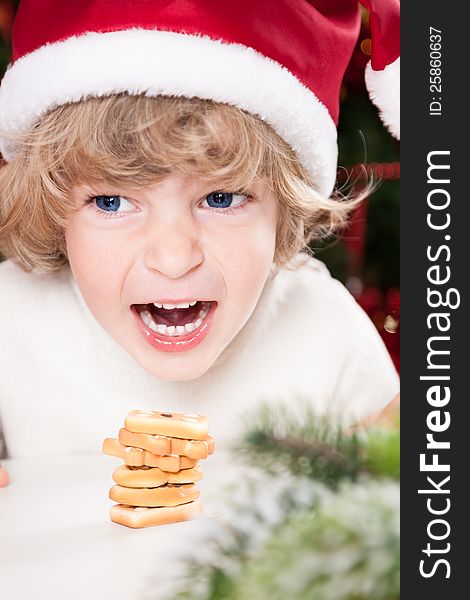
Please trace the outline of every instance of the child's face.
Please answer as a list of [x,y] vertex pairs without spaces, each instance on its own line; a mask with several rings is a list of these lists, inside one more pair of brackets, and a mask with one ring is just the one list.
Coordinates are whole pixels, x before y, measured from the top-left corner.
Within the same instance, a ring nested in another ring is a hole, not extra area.
[[[264,286],[274,257],[276,237],[277,205],[272,193],[259,180],[251,188],[252,197],[228,193],[215,182],[185,178],[179,175],[170,175],[157,185],[144,190],[120,190],[107,186],[92,189],[87,186],[74,187],[73,197],[78,210],[72,217],[65,234],[70,265],[83,297],[96,319],[121,346],[146,370],[157,378],[173,380],[193,379],[206,372],[251,316]],[[187,307],[172,308],[177,303]]]

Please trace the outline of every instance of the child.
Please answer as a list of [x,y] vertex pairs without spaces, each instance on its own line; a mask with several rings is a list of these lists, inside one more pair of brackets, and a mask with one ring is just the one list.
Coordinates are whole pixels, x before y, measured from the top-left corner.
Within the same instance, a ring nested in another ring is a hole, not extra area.
[[[3,81],[0,96],[1,149],[7,163],[0,171],[0,250],[8,260],[0,264],[0,334],[3,346],[0,367],[0,411],[7,456],[27,457],[98,451],[103,438],[118,429],[127,411],[136,408],[198,413],[208,416],[212,433],[220,448],[237,435],[240,418],[259,402],[307,400],[317,411],[351,424],[378,412],[396,396],[399,382],[391,361],[373,325],[344,288],[332,278],[321,263],[302,252],[307,242],[344,224],[352,203],[330,197],[336,171],[335,124],[340,81],[358,34],[359,6],[347,0],[322,8],[325,2],[113,2],[73,2],[22,0],[16,19],[13,63]],[[381,52],[372,78],[397,67],[396,2],[383,2],[387,27],[392,48]]]

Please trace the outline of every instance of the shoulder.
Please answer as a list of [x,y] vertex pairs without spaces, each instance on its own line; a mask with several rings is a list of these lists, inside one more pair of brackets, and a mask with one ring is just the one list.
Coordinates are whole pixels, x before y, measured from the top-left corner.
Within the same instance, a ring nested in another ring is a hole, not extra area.
[[48,307],[61,302],[62,298],[71,292],[70,279],[70,272],[68,268],[64,268],[53,274],[43,274],[36,272],[27,272],[22,269],[13,261],[9,260],[0,263],[0,315],[5,314],[9,316],[9,321],[13,314],[22,314],[30,319],[35,313],[39,314]]
[[295,357],[291,371],[297,362],[303,372],[295,371],[298,379],[306,379],[313,388],[323,385],[327,391],[329,408],[345,415],[350,422],[378,411],[398,393],[398,377],[390,357],[375,326],[343,284],[333,278],[324,264],[315,258],[299,256],[298,267],[294,270],[281,269],[274,274],[266,291],[264,302],[269,312],[269,322],[276,323],[278,347]]
[[319,325],[319,321],[328,325],[329,337],[334,336],[335,332],[344,334],[345,331],[361,330],[365,326],[369,331],[370,321],[349,292],[342,283],[332,277],[325,264],[315,258],[304,255],[299,255],[293,269],[281,269],[273,273],[272,280],[267,294],[272,310],[279,311],[283,309],[283,314],[290,314],[297,319],[304,319],[306,325],[311,324]]
[[25,287],[49,288],[51,283],[64,284],[69,278],[69,269],[65,267],[54,273],[50,274],[44,274],[37,271],[25,271],[12,260],[0,261],[0,285],[4,286],[10,284]]

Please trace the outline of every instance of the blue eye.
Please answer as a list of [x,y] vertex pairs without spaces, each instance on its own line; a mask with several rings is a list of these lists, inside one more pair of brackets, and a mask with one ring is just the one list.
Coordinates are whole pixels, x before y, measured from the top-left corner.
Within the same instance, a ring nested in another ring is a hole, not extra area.
[[95,196],[93,199],[94,204],[101,210],[107,212],[128,212],[132,209],[132,205],[128,200],[123,197],[118,195],[106,196]]
[[203,202],[207,204],[210,208],[219,208],[223,209],[228,208],[235,208],[242,204],[246,198],[246,196],[242,194],[237,194],[225,192],[212,192],[206,196]]

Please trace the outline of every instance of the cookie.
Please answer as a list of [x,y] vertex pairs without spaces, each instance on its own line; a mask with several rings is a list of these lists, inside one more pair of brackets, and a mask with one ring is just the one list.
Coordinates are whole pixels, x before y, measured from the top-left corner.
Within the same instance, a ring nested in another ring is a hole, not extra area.
[[168,481],[169,484],[180,484],[193,483],[203,478],[203,473],[199,465],[192,468],[182,469],[178,472],[174,473],[168,473],[169,478]]
[[180,454],[177,452],[172,452],[171,447],[171,439],[167,437],[143,433],[134,433],[122,427],[119,432],[119,439],[120,443],[126,446],[135,447],[147,450],[157,455]]
[[123,459],[126,465],[133,466],[143,466],[145,456],[144,453],[145,451],[139,448],[128,447],[124,446],[116,438],[106,438],[103,443],[102,451],[105,454]]
[[165,436],[132,432],[122,427],[119,432],[119,440],[121,444],[147,450],[158,455],[175,454],[187,456],[191,458],[204,459],[214,452],[215,446],[214,439],[209,435],[206,440],[190,440],[179,438],[173,438]]
[[144,453],[143,464],[152,467],[157,467],[164,471],[176,473],[182,469],[186,469],[191,468],[197,465],[197,459],[193,459],[185,456],[179,456],[174,454],[161,456],[155,455],[147,451],[143,451]]
[[125,465],[121,465],[115,469],[112,475],[113,480],[119,485],[126,487],[137,488],[150,488],[162,486],[168,483],[179,484],[186,484],[193,483],[201,479],[203,476],[202,470],[197,466],[192,468],[181,470],[177,473],[165,472],[158,468],[140,467],[130,467]]
[[110,517],[113,522],[133,528],[140,528],[158,525],[162,525],[190,520],[202,514],[203,510],[200,501],[194,501],[179,506],[171,507],[148,508],[146,507],[135,507],[119,504],[112,506],[110,510]]
[[106,438],[103,443],[102,453],[124,459],[125,465],[132,466],[144,466],[157,467],[164,471],[173,472],[177,472],[181,470],[194,467],[198,463],[197,459],[172,454],[168,455],[156,455],[146,450],[122,445],[116,438]]
[[207,439],[208,435],[208,422],[207,417],[200,415],[151,411],[133,410],[125,417],[125,428],[132,432],[162,435],[172,437],[203,441]]
[[201,441],[197,440],[188,440],[177,438],[170,438],[171,442],[171,453],[174,454],[182,455],[197,459],[204,459],[214,452],[215,446],[214,439],[209,435],[206,440]]
[[176,506],[196,500],[201,495],[195,484],[184,484],[182,485],[168,484],[163,486],[154,488],[131,488],[117,485],[112,486],[109,492],[109,498],[117,503],[131,506],[148,507]]
[[112,477],[116,484],[126,487],[136,488],[143,487],[147,487],[149,488],[162,486],[168,483],[169,473],[165,472],[158,468],[144,467],[132,467],[125,465],[121,465],[114,470]]

